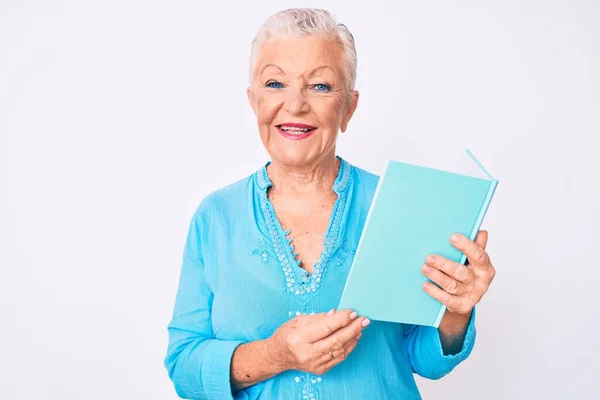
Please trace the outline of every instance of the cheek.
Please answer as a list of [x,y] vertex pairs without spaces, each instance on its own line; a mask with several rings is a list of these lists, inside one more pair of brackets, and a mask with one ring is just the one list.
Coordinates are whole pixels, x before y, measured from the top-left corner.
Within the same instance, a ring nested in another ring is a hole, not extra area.
[[336,99],[336,115],[338,123],[341,123],[342,120],[346,111],[347,104],[343,97],[340,96],[340,97]]
[[338,128],[343,118],[345,108],[345,104],[342,98],[337,96],[327,97],[328,98],[319,99],[320,101],[314,103],[313,110],[315,110],[323,124],[334,130]]
[[257,118],[259,124],[270,124],[275,117],[278,109],[278,104],[281,103],[277,101],[277,99],[272,96],[262,96],[257,99]]

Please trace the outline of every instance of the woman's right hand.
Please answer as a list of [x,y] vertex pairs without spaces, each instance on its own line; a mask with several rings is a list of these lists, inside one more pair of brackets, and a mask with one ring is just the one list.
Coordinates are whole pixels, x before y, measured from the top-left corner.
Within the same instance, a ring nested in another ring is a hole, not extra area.
[[268,359],[275,365],[283,370],[299,370],[319,375],[323,374],[344,360],[355,348],[364,328],[371,322],[367,318],[361,317],[351,310],[346,310],[337,312],[333,310],[326,314],[324,313],[312,315],[300,315],[280,326],[270,338],[266,340]]

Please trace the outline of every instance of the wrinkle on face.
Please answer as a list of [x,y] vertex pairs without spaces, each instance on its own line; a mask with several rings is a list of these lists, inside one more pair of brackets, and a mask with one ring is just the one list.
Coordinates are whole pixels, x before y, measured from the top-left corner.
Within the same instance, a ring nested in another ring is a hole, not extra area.
[[[249,100],[257,119],[260,136],[263,144],[273,160],[288,165],[303,165],[317,162],[334,154],[338,131],[344,131],[355,108],[358,95],[357,91],[350,93],[347,88],[343,63],[343,53],[340,44],[328,39],[312,36],[303,38],[283,38],[267,40],[262,46],[256,60],[252,82],[248,92]],[[302,140],[290,140],[279,133],[277,126],[286,123],[301,123],[318,128],[312,136]],[[322,85],[326,85],[329,89],[324,92]]]

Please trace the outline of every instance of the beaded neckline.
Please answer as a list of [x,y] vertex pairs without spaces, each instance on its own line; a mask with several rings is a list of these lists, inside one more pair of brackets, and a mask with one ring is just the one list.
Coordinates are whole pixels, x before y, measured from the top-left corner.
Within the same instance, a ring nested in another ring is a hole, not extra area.
[[289,230],[284,231],[277,218],[272,204],[268,198],[266,190],[273,185],[267,174],[268,163],[256,173],[256,181],[260,191],[259,196],[261,209],[267,225],[270,240],[276,257],[282,269],[285,280],[285,291],[302,302],[307,302],[310,296],[318,291],[321,285],[326,266],[339,245],[342,216],[346,205],[347,191],[351,178],[351,164],[339,157],[340,163],[338,174],[332,188],[338,197],[334,204],[328,228],[325,237],[323,249],[318,260],[314,265],[313,272],[310,274],[300,266],[300,261],[296,260],[292,239],[288,239]]

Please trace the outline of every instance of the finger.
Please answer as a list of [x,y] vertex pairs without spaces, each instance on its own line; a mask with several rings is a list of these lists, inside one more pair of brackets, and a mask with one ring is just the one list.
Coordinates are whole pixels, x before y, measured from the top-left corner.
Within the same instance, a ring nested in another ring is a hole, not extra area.
[[424,290],[432,297],[440,302],[445,305],[448,309],[456,311],[456,310],[460,310],[463,304],[459,296],[451,295],[451,294],[438,287],[434,283],[427,282],[423,284]]
[[475,243],[479,245],[481,248],[485,250],[488,240],[488,231],[484,230],[480,230],[477,235],[475,239]]
[[354,339],[357,335],[361,333],[364,328],[369,325],[370,321],[364,317],[359,317],[350,324],[338,330],[329,336],[315,343],[316,350],[325,354],[331,351],[342,349],[346,343]]
[[452,245],[466,255],[469,263],[469,265],[479,266],[480,267],[485,266],[488,261],[488,255],[479,244],[475,243],[465,236],[461,234],[452,234],[451,239]]
[[[429,255],[426,259],[426,266],[432,267],[434,272],[437,270],[442,271],[446,275],[453,278],[458,281],[464,283],[471,282],[474,278],[474,274],[472,270],[464,265],[450,260],[444,257],[437,255]],[[424,273],[429,277],[428,271],[424,268]],[[436,281],[436,283],[441,284],[441,282]]]
[[457,295],[465,293],[466,289],[464,284],[460,282],[456,279],[439,270],[435,268],[432,268],[427,265],[422,267],[423,274],[426,276],[447,292],[451,294]]
[[357,319],[357,313],[352,310],[344,310],[335,312],[331,315],[322,314],[312,322],[309,323],[305,328],[305,336],[309,343],[314,343],[329,336],[341,328],[350,324],[353,320]]
[[332,359],[328,353],[323,356],[319,361],[321,361],[323,366],[324,371],[327,371],[335,366],[345,360],[348,356],[356,347],[358,343],[358,338],[353,338],[351,342],[349,342],[345,349],[344,353],[339,353],[339,355],[335,355],[335,358]]
[[344,343],[343,347],[339,349],[334,349],[329,351],[325,351],[319,359],[318,361],[318,365],[325,364],[332,360],[332,355],[334,360],[335,359],[343,358],[344,354],[349,352],[355,342],[359,340],[363,333],[359,333],[358,335],[352,338],[348,341]]

